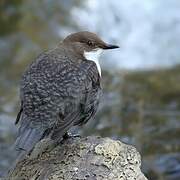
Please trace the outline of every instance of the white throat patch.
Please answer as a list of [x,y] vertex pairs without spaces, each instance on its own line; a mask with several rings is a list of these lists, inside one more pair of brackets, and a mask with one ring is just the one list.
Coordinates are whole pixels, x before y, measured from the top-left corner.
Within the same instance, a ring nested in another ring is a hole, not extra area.
[[94,61],[95,62],[100,76],[101,76],[101,70],[99,62],[99,58],[103,50],[101,49],[96,49],[98,50],[87,52],[85,50],[84,55],[84,57],[88,60]]

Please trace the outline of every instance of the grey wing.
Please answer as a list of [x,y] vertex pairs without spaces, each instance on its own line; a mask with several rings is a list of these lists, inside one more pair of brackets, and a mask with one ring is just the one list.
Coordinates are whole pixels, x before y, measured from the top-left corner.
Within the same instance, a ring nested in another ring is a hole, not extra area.
[[[93,62],[89,63],[85,62],[85,67],[83,67],[84,71],[85,73],[86,71],[86,76],[85,78],[81,77],[84,75],[77,73],[77,77],[79,77],[81,83],[77,85],[74,89],[75,90],[69,94],[71,94],[71,98],[70,103],[67,107],[68,112],[64,118],[61,118],[56,127],[53,131],[52,138],[53,139],[60,137],[68,131],[72,126],[77,125],[81,125],[85,123],[90,119],[93,118],[97,111],[98,106],[101,93],[100,81],[98,72],[96,66]],[[84,70],[87,68],[87,71]]]
[[57,93],[58,88],[62,84],[53,84],[56,80],[56,73],[62,70],[62,66],[58,66],[58,61],[52,59],[52,56],[45,53],[43,53],[31,64],[25,72],[22,79],[21,84],[20,94],[22,103],[20,112],[18,113],[17,118],[15,124],[19,123],[20,125],[17,138],[15,144],[15,148],[18,150],[22,150],[28,153],[34,146],[37,142],[47,134],[54,124],[57,118],[57,113],[59,109],[58,104],[59,101],[63,102],[61,97],[62,93]]
[[[54,125],[51,136],[52,140],[53,139],[61,138],[71,127],[75,125],[77,121],[79,121],[82,117],[82,115],[81,100],[85,98],[84,97],[83,88],[84,88],[81,80],[80,81],[76,81],[73,77],[71,78],[69,78],[69,84],[66,88],[65,90],[67,95],[63,102],[62,108],[59,109],[59,114],[58,112],[59,117]],[[72,73],[71,75],[76,77],[77,78],[81,79],[80,75],[79,78],[77,73],[75,72],[76,73]]]
[[82,125],[86,123],[91,119],[94,118],[95,115],[97,111],[99,103],[99,100],[101,96],[101,89],[98,88],[93,90],[92,91],[87,93],[87,96],[86,101],[84,105],[83,112],[84,116],[83,117],[79,123],[79,125]]

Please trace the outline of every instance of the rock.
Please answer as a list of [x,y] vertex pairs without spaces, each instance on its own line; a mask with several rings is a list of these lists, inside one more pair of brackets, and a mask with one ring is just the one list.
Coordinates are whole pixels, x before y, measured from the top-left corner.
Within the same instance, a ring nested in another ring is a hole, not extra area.
[[[85,138],[72,138],[65,140],[57,145],[50,149],[46,149],[42,154],[35,158],[29,157],[18,163],[16,167],[8,179],[17,180],[148,180],[143,174],[140,169],[141,163],[141,159],[140,155],[134,147],[130,145],[127,145],[119,141],[116,141],[109,138],[91,137],[87,137]],[[43,140],[39,143],[48,143]]]

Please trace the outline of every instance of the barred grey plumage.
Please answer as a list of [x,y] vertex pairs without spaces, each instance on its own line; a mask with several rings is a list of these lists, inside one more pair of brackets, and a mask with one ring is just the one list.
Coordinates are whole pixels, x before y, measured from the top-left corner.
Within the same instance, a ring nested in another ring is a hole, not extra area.
[[110,49],[117,48],[117,46],[109,45],[105,43],[94,34],[89,32],[79,32],[69,36],[54,49],[40,54],[37,58],[26,70],[22,78],[20,89],[21,108],[17,117],[16,124],[19,123],[20,125],[17,139],[15,144],[16,150],[22,152],[20,156],[21,158],[32,150],[36,143],[46,136],[50,136],[53,139],[61,138],[72,126],[85,124],[90,118],[93,118],[97,110],[101,93],[100,76],[95,62],[89,60],[84,56],[84,52],[94,52],[98,49]]

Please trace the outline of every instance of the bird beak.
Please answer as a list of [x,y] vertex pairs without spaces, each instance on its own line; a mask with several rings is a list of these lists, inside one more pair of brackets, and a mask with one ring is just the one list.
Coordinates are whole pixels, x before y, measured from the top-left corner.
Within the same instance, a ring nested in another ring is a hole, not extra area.
[[119,46],[110,44],[106,44],[103,48],[104,49],[114,49],[119,48]]

